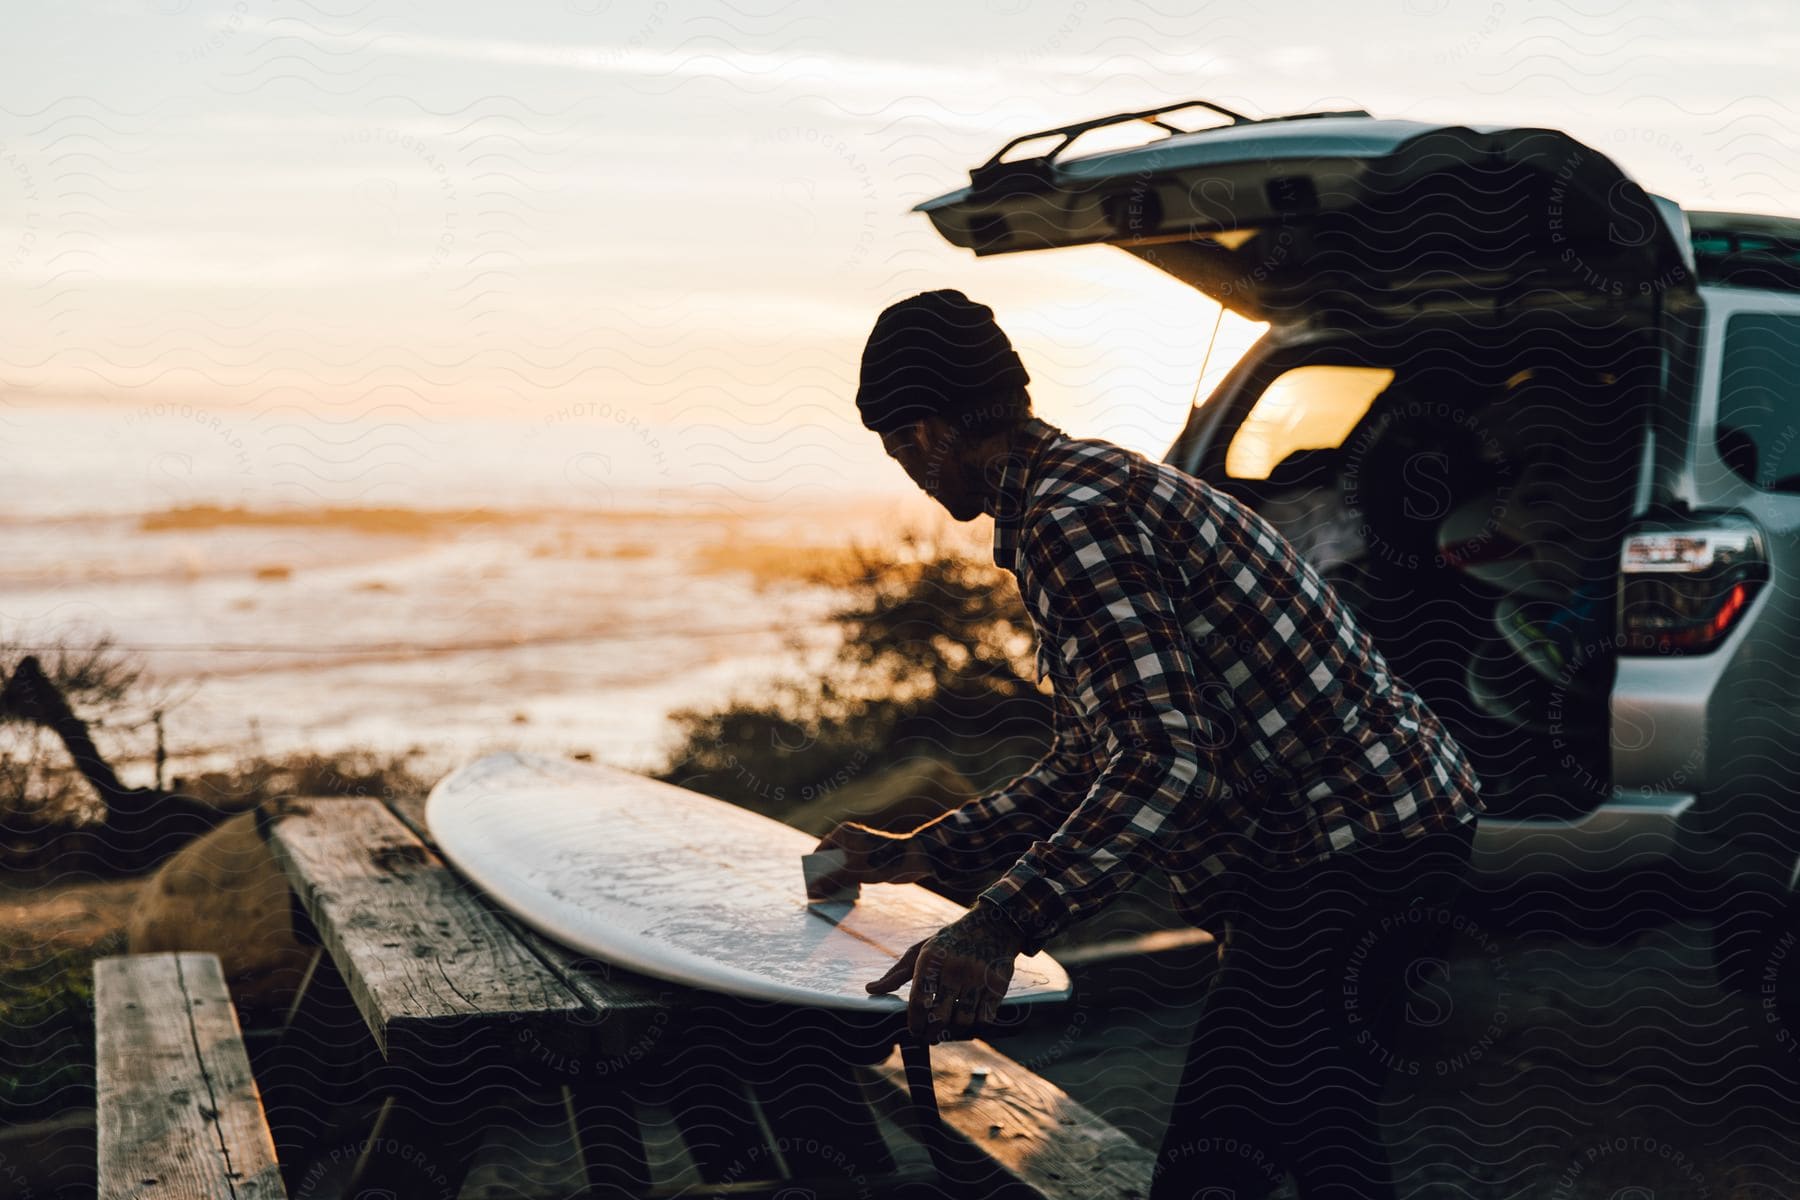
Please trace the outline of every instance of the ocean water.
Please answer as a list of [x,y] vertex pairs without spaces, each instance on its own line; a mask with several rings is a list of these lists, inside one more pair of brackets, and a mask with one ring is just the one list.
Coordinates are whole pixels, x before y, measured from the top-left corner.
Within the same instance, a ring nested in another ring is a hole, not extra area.
[[[866,471],[835,495],[813,483],[801,500],[783,492],[780,465],[754,459],[775,486],[721,488],[656,459],[651,434],[621,426],[576,439],[500,422],[434,420],[423,430],[396,424],[390,443],[423,447],[407,456],[360,436],[334,476],[316,447],[281,458],[281,430],[254,432],[204,409],[154,418],[113,405],[13,405],[0,414],[0,641],[13,653],[106,635],[147,664],[149,691],[166,699],[165,732],[175,770],[258,750],[419,749],[438,766],[501,746],[578,753],[638,770],[662,765],[674,740],[669,713],[753,693],[772,678],[815,672],[835,645],[828,617],[840,594],[803,578],[797,567],[934,522],[934,510],[893,471],[892,489],[868,488]],[[119,731],[107,749],[135,759],[127,780],[145,783],[147,738]],[[956,527],[972,549],[982,543],[979,529]]]

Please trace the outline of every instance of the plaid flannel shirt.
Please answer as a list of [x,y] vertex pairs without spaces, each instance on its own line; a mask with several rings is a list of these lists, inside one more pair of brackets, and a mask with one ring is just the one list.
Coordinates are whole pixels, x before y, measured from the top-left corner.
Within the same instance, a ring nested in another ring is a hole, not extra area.
[[980,895],[1020,926],[1028,953],[1129,886],[1148,862],[1164,870],[1180,912],[1195,921],[1218,877],[1243,861],[1274,867],[1314,861],[1372,839],[1414,836],[1474,820],[1483,810],[1476,773],[1442,723],[1388,665],[1341,599],[1277,531],[1251,509],[1198,479],[1101,440],[1076,439],[1034,418],[1005,462],[995,504],[994,561],[1014,573],[1038,635],[1038,671],[1054,688],[1054,742],[1042,759],[1018,779],[969,802],[916,834],[933,863],[964,877],[1012,866]]

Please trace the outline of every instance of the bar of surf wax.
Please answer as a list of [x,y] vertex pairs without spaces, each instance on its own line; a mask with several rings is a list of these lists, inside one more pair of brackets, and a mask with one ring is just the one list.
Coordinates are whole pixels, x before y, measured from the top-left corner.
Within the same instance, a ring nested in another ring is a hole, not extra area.
[[820,902],[854,900],[860,896],[860,883],[851,882],[830,895],[814,898],[809,894],[813,881],[841,868],[845,862],[845,851],[834,848],[803,855],[801,860],[805,884],[808,890],[809,902]]

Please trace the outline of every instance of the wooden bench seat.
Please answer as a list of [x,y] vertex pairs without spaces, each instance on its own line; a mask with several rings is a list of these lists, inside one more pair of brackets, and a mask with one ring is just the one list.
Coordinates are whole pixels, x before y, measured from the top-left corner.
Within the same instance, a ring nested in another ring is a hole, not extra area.
[[99,1200],[191,1199],[268,1200],[286,1195],[268,1125],[217,955],[208,953],[108,956],[95,962],[96,1138]]
[[[1052,1200],[1140,1200],[1149,1193],[1156,1154],[1070,1098],[1064,1091],[980,1040],[942,1042],[931,1048],[934,1088],[944,1131],[953,1144],[952,1157],[977,1167],[990,1163],[1010,1178],[1011,1191]],[[907,1095],[907,1082],[899,1050],[875,1071],[896,1098]],[[957,1148],[976,1156],[955,1153]]]

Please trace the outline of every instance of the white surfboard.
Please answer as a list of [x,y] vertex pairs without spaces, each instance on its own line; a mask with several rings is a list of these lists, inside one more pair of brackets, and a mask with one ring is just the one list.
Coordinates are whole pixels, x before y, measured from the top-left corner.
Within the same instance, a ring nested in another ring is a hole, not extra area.
[[[425,820],[445,858],[493,899],[539,932],[590,956],[665,980],[745,997],[826,1008],[866,1010],[903,1007],[911,985],[885,997],[868,995],[863,984],[882,976],[908,947],[963,915],[964,908],[917,885],[866,884],[854,904],[807,904],[799,859],[817,844],[817,838],[732,804],[617,769],[533,755],[502,753],[482,757],[441,780],[428,797]],[[1041,953],[1017,959],[1007,1002],[1064,1000],[1070,993],[1069,977],[1053,959]]]

